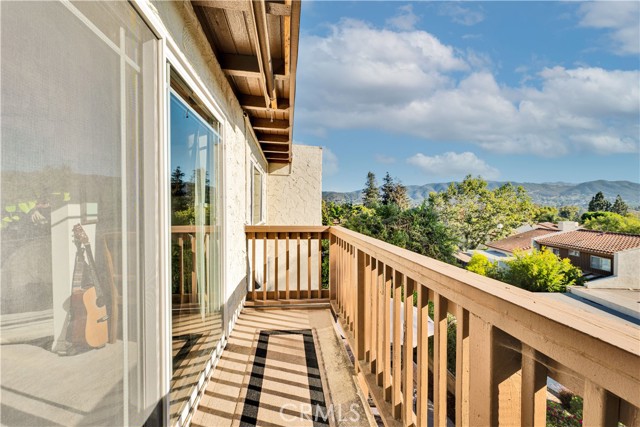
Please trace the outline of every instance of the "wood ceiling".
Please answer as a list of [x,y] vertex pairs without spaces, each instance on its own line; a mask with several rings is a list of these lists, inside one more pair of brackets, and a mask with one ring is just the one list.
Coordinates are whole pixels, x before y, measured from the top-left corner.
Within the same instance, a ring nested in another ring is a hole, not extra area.
[[254,132],[268,162],[275,163],[291,163],[296,69],[297,65],[301,1],[293,0],[266,1],[262,0],[191,0],[193,7],[212,48],[242,107],[249,117]]

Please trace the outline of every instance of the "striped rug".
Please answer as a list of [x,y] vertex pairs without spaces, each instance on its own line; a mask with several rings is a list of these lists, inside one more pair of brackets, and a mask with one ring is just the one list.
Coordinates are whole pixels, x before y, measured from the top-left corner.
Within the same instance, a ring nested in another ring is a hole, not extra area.
[[304,426],[317,427],[334,425],[333,416],[328,410],[331,406],[328,400],[326,383],[323,377],[322,361],[317,352],[317,340],[314,329],[301,329],[297,330],[258,330],[254,339],[255,352],[248,368],[234,419],[234,425],[244,427],[259,425],[268,427],[283,426]]

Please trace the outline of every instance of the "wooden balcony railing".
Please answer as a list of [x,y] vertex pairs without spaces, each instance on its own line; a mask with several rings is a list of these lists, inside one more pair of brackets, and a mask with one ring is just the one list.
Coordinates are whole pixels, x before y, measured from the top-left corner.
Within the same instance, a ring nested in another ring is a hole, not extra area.
[[323,254],[322,242],[329,239],[329,227],[321,226],[246,226],[247,250],[249,259],[250,281],[247,300],[255,304],[277,301],[281,303],[329,302],[329,289],[328,278],[323,282],[322,272]]
[[172,254],[174,259],[171,261],[177,266],[177,270],[173,276],[172,297],[174,303],[197,303],[198,299],[197,272],[197,261],[198,257],[196,241],[196,237],[198,233],[203,233],[204,242],[203,246],[205,267],[203,271],[205,284],[209,280],[207,276],[209,271],[210,262],[209,243],[213,226],[180,225],[171,227],[172,244],[177,244],[177,253]]
[[[329,265],[329,288],[320,291],[292,290],[289,281],[285,291],[266,280],[260,283],[274,291],[249,291],[249,299],[268,301],[305,297],[329,297],[353,351],[361,385],[373,398],[387,425],[427,426],[428,400],[433,401],[434,425],[445,426],[448,417],[459,425],[485,426],[502,425],[546,426],[547,377],[552,378],[584,398],[583,425],[590,426],[640,425],[640,329],[636,326],[550,299],[458,268],[340,227],[321,228],[299,227],[249,227],[247,231],[252,266],[256,266],[253,250],[261,240],[264,254],[268,253],[267,240],[297,240],[300,233],[309,240],[309,233],[317,233],[315,239],[328,238],[330,242]],[[401,310],[406,296],[413,296],[417,310],[417,326],[411,309]],[[287,250],[286,266],[300,263],[301,257],[297,251]],[[447,343],[447,327],[455,321],[455,346]],[[429,338],[428,321],[431,306],[434,325],[433,338]],[[321,262],[307,275],[321,274]],[[455,380],[452,385],[451,371],[455,371]],[[272,250],[281,250],[276,243]]]

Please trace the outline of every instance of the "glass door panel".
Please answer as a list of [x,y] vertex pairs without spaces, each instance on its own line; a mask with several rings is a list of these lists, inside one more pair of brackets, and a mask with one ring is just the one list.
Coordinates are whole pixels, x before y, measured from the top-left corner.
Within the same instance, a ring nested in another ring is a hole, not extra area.
[[171,399],[171,414],[173,418],[182,411],[222,333],[219,301],[219,241],[217,208],[218,204],[218,157],[216,152],[219,148],[218,124],[213,118],[205,119],[172,90],[170,97],[171,188],[172,246],[172,331],[173,371]]

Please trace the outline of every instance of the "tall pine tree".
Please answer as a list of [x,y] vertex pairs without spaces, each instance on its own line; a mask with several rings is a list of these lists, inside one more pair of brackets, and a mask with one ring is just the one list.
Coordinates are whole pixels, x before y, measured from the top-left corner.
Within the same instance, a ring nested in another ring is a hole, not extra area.
[[611,207],[611,203],[607,200],[605,198],[601,191],[597,193],[591,200],[588,206],[588,210],[591,212],[603,211],[610,211]]
[[383,205],[389,205],[394,204],[403,210],[409,208],[409,199],[407,193],[406,187],[399,182],[395,182],[388,172],[387,172],[383,180],[384,182],[381,189],[381,201]]
[[611,208],[611,212],[613,212],[619,214],[623,216],[627,215],[628,211],[628,206],[623,200],[620,195],[617,195],[617,196]]
[[363,204],[365,207],[372,208],[378,205],[380,201],[380,193],[376,181],[375,174],[370,171],[367,175],[367,179],[363,193]]

